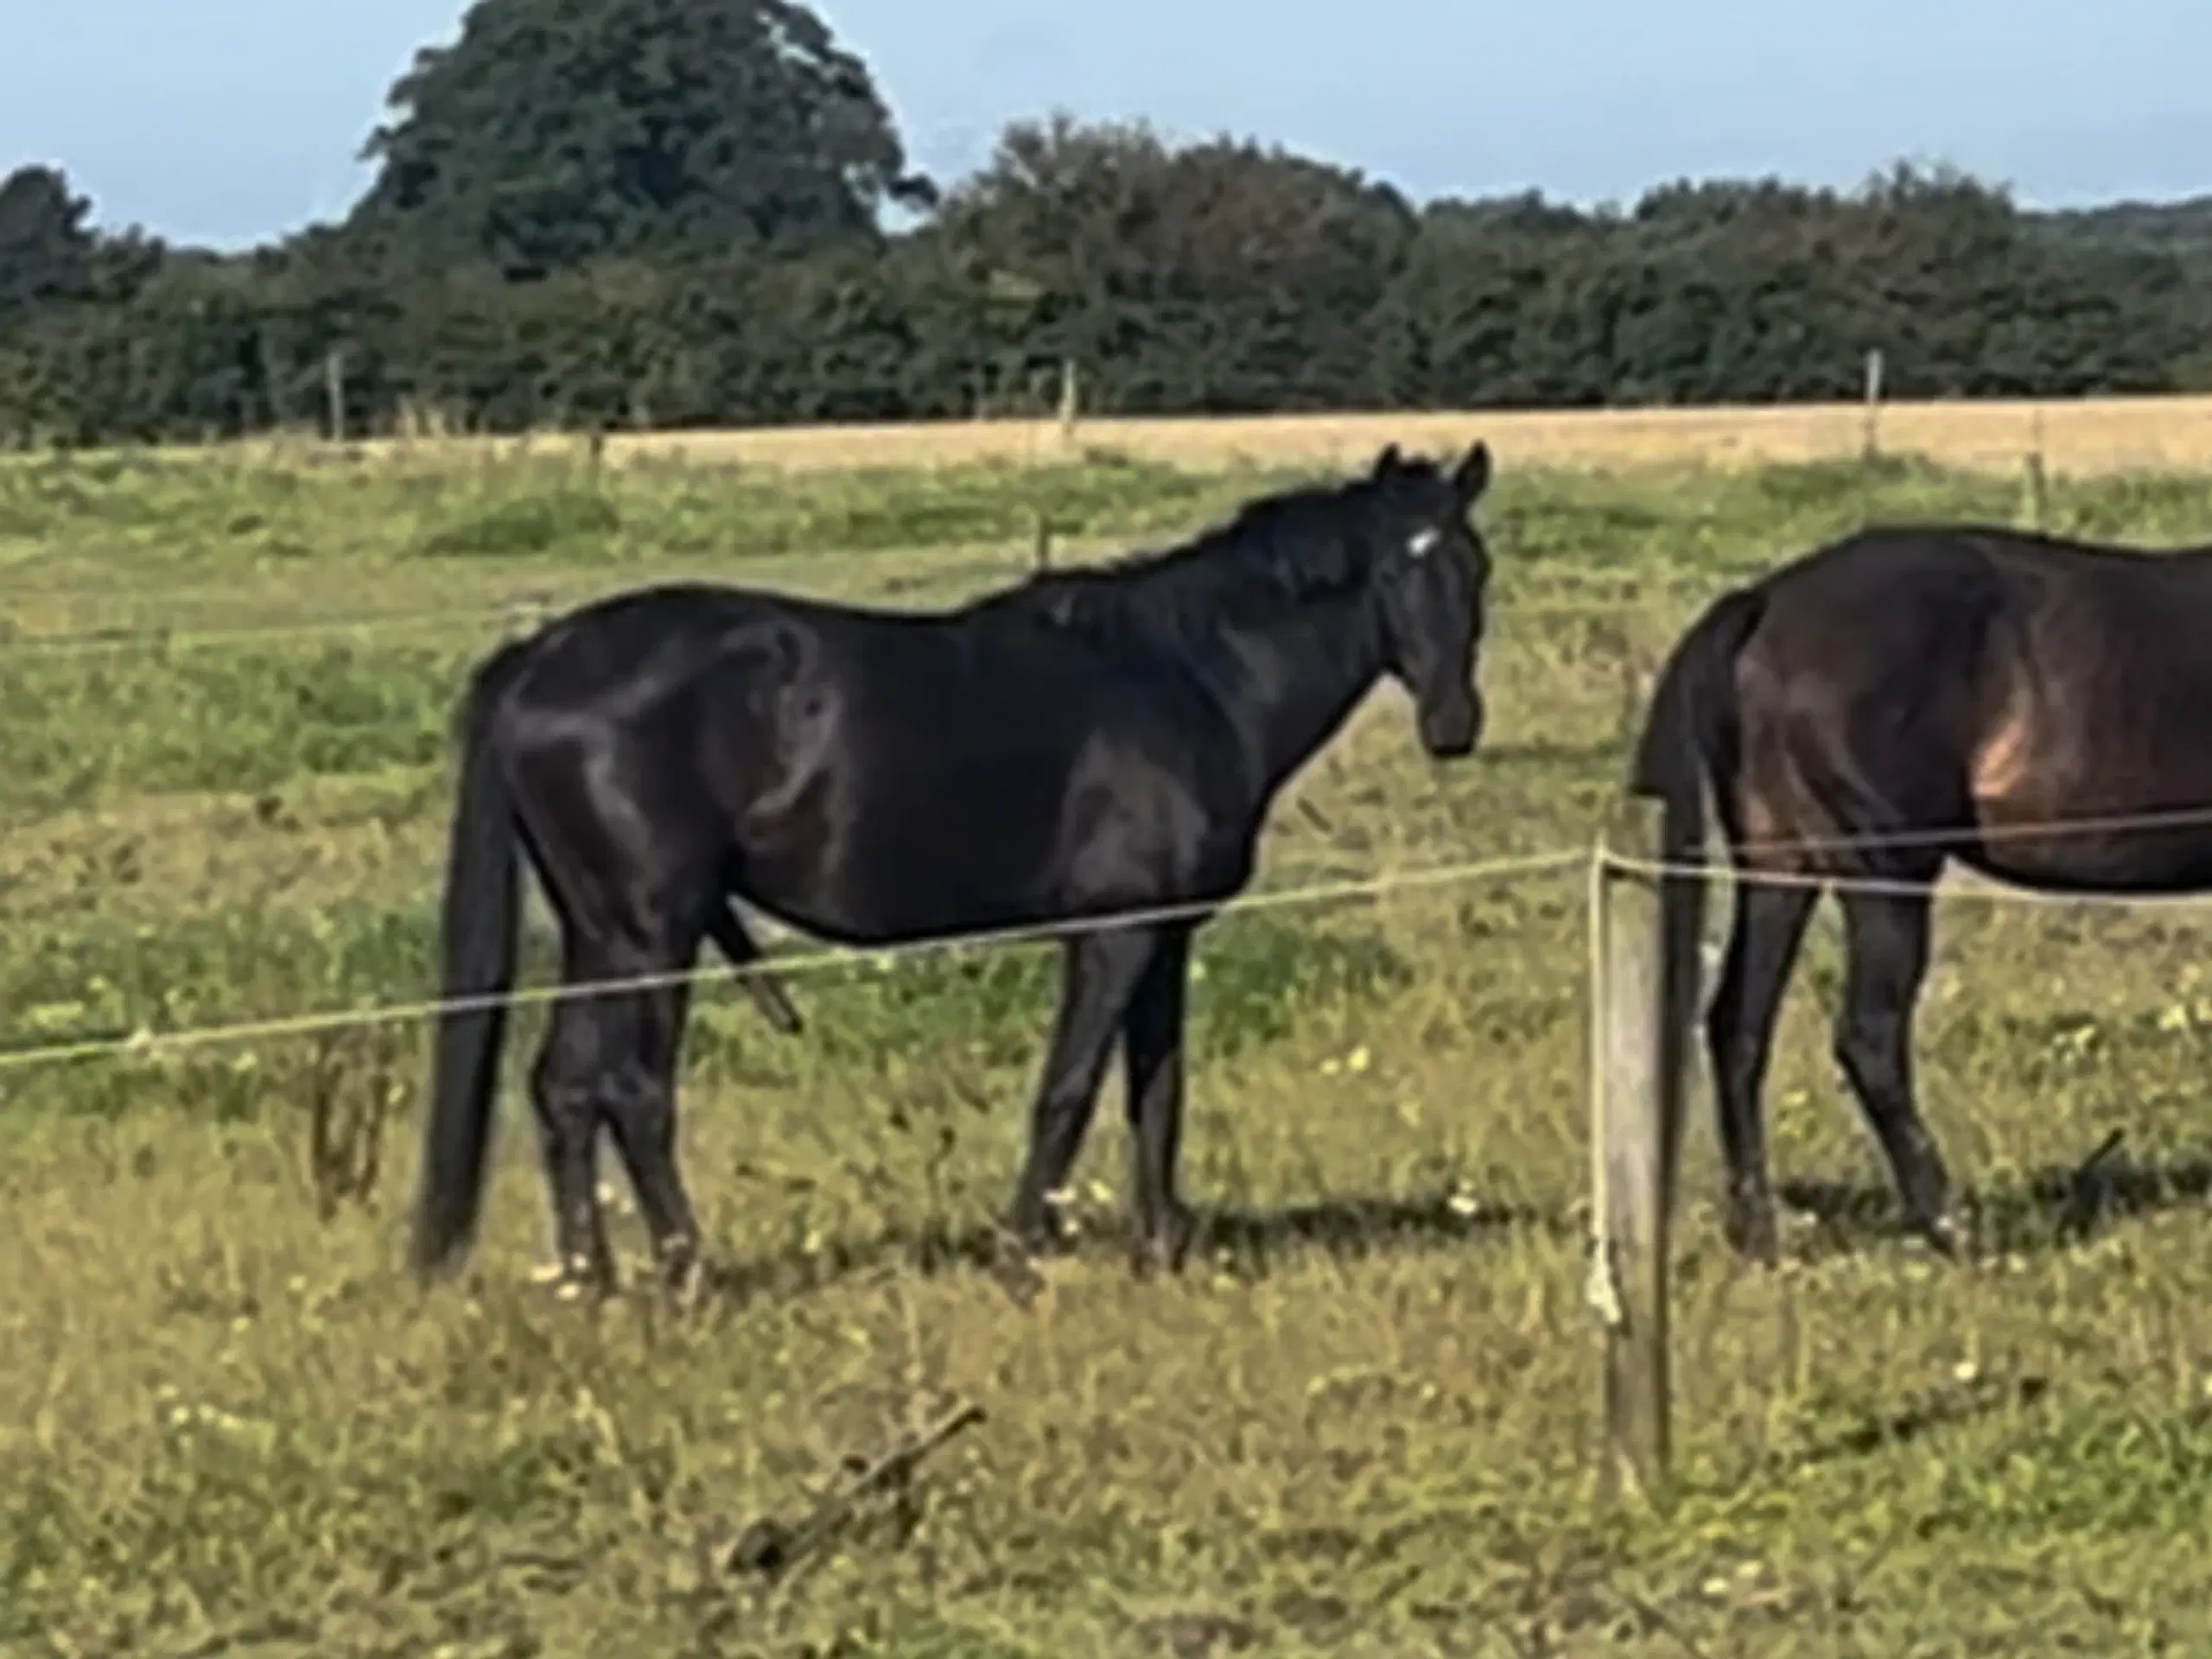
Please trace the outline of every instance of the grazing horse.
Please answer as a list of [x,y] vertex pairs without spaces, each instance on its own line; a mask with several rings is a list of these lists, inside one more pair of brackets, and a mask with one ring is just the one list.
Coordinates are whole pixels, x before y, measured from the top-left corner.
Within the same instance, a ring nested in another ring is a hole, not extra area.
[[[1835,881],[1846,926],[1847,973],[1833,1051],[1885,1154],[1912,1228],[1945,1255],[1958,1250],[1950,1178],[1914,1101],[1910,1025],[1929,959],[1930,890],[1948,860],[2034,891],[2171,895],[2212,888],[2212,546],[2164,555],[2008,530],[1968,526],[1873,529],[1817,550],[1714,602],[1685,633],[1661,671],[1633,766],[1631,789],[1661,798],[1668,862],[1702,863],[1706,784],[1738,875],[1732,928],[1705,1027],[1727,1176],[1726,1231],[1735,1249],[1770,1264],[1778,1248],[1760,1100],[1779,1003],[1815,902]],[[1662,1000],[1669,1087],[1681,1090],[1697,991],[1703,880],[1675,876],[1664,883]]]
[[1451,471],[1389,447],[1363,476],[1262,498],[1186,545],[1102,567],[1041,575],[944,613],[888,613],[719,585],[665,585],[595,601],[496,652],[474,671],[455,723],[461,757],[441,927],[444,1014],[439,1024],[414,1245],[416,1271],[430,1275],[464,1252],[477,1221],[505,1001],[516,971],[520,866],[526,857],[558,918],[564,984],[658,976],[663,983],[558,1001],[531,1079],[563,1276],[577,1289],[607,1289],[613,1275],[593,1174],[598,1132],[610,1129],[665,1275],[688,1277],[699,1244],[675,1151],[675,1081],[690,968],[706,939],[742,969],[760,958],[733,899],[834,943],[875,946],[1187,906],[1174,918],[1103,922],[1065,939],[1062,990],[1011,1217],[1024,1245],[1039,1243],[1081,1142],[1116,1036],[1128,1073],[1136,1234],[1147,1248],[1179,1261],[1189,1224],[1175,1193],[1187,964],[1193,928],[1249,881],[1267,811],[1281,787],[1385,675],[1410,690],[1421,744],[1438,759],[1470,753],[1484,723],[1476,677],[1490,557],[1469,518],[1491,475],[1480,442]]

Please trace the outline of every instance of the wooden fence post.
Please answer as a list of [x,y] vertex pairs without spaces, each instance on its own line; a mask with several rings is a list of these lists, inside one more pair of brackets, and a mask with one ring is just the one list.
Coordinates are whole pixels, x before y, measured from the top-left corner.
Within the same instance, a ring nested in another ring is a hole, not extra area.
[[507,636],[511,640],[524,638],[543,626],[552,613],[551,596],[542,594],[524,594],[511,601],[508,607]]
[[1059,393],[1057,413],[1061,442],[1064,448],[1072,449],[1075,444],[1079,418],[1078,369],[1072,358],[1062,359]]
[[2044,416],[2042,404],[2034,409],[2031,418],[2031,445],[2025,461],[2031,527],[2041,532],[2049,526],[2049,499]]
[[327,350],[324,364],[326,418],[328,440],[334,444],[343,442],[346,436],[346,347],[340,344]]
[[1869,350],[1866,357],[1863,393],[1865,408],[1862,442],[1862,459],[1870,464],[1877,460],[1881,453],[1879,429],[1883,391],[1885,362],[1883,352],[1878,347]]
[[1656,863],[1661,857],[1660,804],[1641,798],[1620,802],[1593,865],[1591,899],[1592,984],[1590,1048],[1593,1200],[1589,1300],[1603,1326],[1603,1426],[1599,1491],[1607,1503],[1618,1498],[1625,1475],[1647,1498],[1655,1496],[1669,1467],[1671,1412],[1669,1341],[1669,1214],[1679,1142],[1679,1103],[1662,1076],[1659,999],[1662,953],[1660,877],[1611,864],[1605,852]]

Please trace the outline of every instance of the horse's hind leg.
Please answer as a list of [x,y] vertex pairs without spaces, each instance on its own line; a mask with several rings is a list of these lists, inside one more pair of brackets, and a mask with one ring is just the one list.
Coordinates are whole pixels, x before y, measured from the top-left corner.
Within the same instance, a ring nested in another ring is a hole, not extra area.
[[[541,1153],[550,1195],[560,1282],[563,1294],[606,1294],[613,1288],[614,1267],[595,1186],[596,1146],[601,1124],[599,1067],[606,1046],[605,1012],[586,998],[557,1002],[531,1074],[530,1090],[538,1124]],[[582,976],[573,972],[564,975],[564,985]]]
[[675,1080],[689,991],[687,975],[697,955],[696,936],[656,950],[601,944],[573,956],[563,984],[576,993],[560,1002],[532,1081],[549,1179],[554,1191],[556,1238],[565,1284],[606,1293],[613,1287],[614,1270],[595,1186],[594,1147],[601,1127],[611,1132],[665,1277],[673,1284],[688,1280],[697,1256],[697,1227],[675,1162]]
[[1818,893],[1808,887],[1760,885],[1757,870],[1745,870],[1738,886],[1734,918],[1719,982],[1707,1015],[1707,1034],[1728,1181],[1725,1226],[1732,1246],[1758,1261],[1772,1263],[1778,1256],[1778,1235],[1769,1171],[1762,1095],[1771,1057],[1773,1033],[1783,993]]
[[668,950],[640,957],[632,973],[664,981],[619,995],[617,1017],[623,1058],[610,1075],[605,1107],[607,1121],[639,1204],[664,1283],[673,1288],[687,1287],[697,1265],[699,1242],[697,1223],[676,1160],[677,1075],[690,989],[688,976],[696,959],[697,941],[690,938],[675,941]]
[[1074,936],[1067,943],[1059,1012],[1034,1106],[1030,1149],[1017,1185],[1012,1216],[1013,1229],[1025,1247],[1042,1244],[1050,1234],[1049,1199],[1065,1185],[1091,1118],[1112,1043],[1137,987],[1160,946],[1160,935],[1156,930],[1125,928]]
[[[696,1253],[696,1228],[674,1162],[674,1077],[689,988],[710,902],[719,902],[707,822],[590,787],[565,766],[548,767],[524,823],[543,886],[563,925],[563,992],[533,1077],[564,1280],[611,1291],[615,1277],[596,1193],[594,1148],[601,1128],[611,1128],[658,1253],[672,1274],[687,1274]],[[642,820],[655,826],[651,838],[639,838],[632,824]]]
[[1956,1254],[1955,1224],[1950,1211],[1949,1180],[1942,1160],[1914,1103],[1910,1033],[1915,1007],[1929,961],[1930,900],[1929,894],[1847,892],[1841,896],[1847,927],[1847,961],[1844,1001],[1834,1032],[1835,1053],[1886,1155],[1910,1223],[1939,1253]]

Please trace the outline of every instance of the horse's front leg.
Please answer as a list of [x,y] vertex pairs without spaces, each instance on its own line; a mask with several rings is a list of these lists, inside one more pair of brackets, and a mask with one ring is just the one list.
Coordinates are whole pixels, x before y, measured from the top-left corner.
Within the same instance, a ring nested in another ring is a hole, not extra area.
[[1132,1146],[1131,1201],[1140,1258],[1169,1268],[1179,1268],[1192,1234],[1192,1220],[1176,1190],[1184,1103],[1185,1005],[1192,928],[1181,925],[1166,930],[1135,987],[1123,1022],[1124,1060],[1128,1087],[1127,1108]]
[[1076,935],[1066,942],[1061,1001],[1035,1101],[1028,1157],[1016,1186],[1011,1218],[1014,1233],[1024,1248],[1037,1249],[1051,1242],[1054,1230],[1050,1202],[1069,1177],[1092,1115],[1113,1039],[1162,941],[1156,929],[1126,927]]

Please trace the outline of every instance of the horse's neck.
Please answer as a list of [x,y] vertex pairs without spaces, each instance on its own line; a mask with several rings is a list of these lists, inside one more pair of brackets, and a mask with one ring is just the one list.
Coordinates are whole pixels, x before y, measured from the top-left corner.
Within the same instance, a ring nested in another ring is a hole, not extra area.
[[1348,595],[1292,613],[1268,624],[1241,623],[1224,627],[1203,671],[1245,744],[1259,791],[1269,798],[1344,723],[1383,671],[1380,631],[1365,595]]

